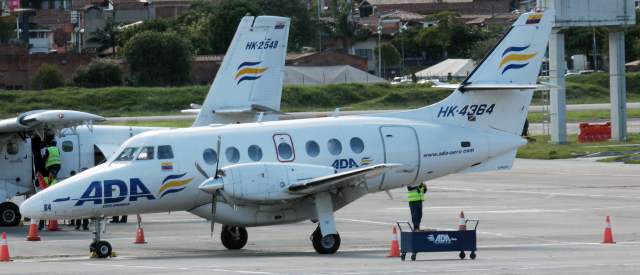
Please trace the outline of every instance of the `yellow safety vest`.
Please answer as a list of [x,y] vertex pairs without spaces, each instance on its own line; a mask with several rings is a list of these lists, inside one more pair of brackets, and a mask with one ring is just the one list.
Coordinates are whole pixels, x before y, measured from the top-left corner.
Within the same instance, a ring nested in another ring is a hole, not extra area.
[[420,201],[424,201],[424,195],[425,191],[424,188],[421,187],[411,190],[408,191],[408,200],[409,202]]
[[43,179],[47,188],[48,187],[55,185],[57,183],[57,179],[53,179],[50,184],[49,181],[49,177],[44,177]]
[[50,166],[58,164],[59,166],[61,163],[60,156],[60,152],[58,148],[54,146],[52,146],[47,148],[48,155],[45,166],[47,168],[51,167]]

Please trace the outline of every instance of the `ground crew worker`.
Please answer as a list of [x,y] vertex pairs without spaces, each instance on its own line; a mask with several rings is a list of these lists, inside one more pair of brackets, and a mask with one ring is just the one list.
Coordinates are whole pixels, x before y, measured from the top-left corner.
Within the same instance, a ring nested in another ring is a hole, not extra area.
[[422,210],[424,198],[424,194],[427,192],[427,188],[424,183],[420,183],[420,185],[414,187],[408,186],[408,200],[412,218],[412,222],[414,227],[414,232],[419,230],[422,217]]
[[51,185],[55,184],[55,182],[58,173],[61,167],[60,150],[55,146],[57,145],[55,140],[51,140],[50,145],[46,148],[45,157],[45,168],[48,172],[49,181],[52,183]]

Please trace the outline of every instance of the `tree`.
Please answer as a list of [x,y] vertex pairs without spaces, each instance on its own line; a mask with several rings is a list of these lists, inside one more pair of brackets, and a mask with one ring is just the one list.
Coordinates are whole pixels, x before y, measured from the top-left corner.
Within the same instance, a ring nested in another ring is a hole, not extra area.
[[122,85],[122,71],[119,65],[112,61],[104,60],[94,60],[87,66],[82,66],[77,69],[74,75],[73,80],[74,84],[78,86],[95,88],[96,87],[105,87]]
[[38,70],[35,75],[32,85],[34,89],[39,90],[51,89],[59,87],[64,86],[64,77],[60,71],[58,70],[56,66],[49,64],[43,64]]
[[166,32],[171,30],[174,23],[168,20],[164,19],[150,19],[152,20],[147,20],[138,25],[126,28],[118,33],[117,40],[118,46],[123,46],[134,36],[139,33],[146,31]]
[[0,44],[5,44],[9,42],[9,40],[15,37],[15,21],[10,19],[13,17],[0,17]]
[[416,42],[421,45],[424,52],[428,55],[433,58],[464,57],[468,57],[476,44],[484,39],[487,33],[478,27],[466,25],[460,18],[459,14],[452,12],[440,12],[426,17],[427,20],[436,21],[438,26],[423,29],[419,31],[416,37]]
[[145,31],[134,36],[125,46],[125,56],[130,68],[135,85],[152,86],[166,85],[175,86],[185,84],[189,82],[190,78],[192,55],[188,42],[179,35],[174,32],[162,33],[151,31]]
[[213,54],[224,54],[230,44],[241,18],[248,14],[255,15],[263,14],[260,8],[254,1],[246,0],[226,0],[221,3],[215,11],[213,15],[209,17],[208,26],[208,37],[212,50]]
[[356,36],[356,31],[357,27],[354,21],[351,20],[352,8],[349,1],[340,1],[334,0],[334,9],[332,12],[333,21],[330,27],[330,36],[338,39],[341,41],[344,52],[348,52],[354,39]]
[[299,50],[304,46],[316,45],[317,41],[317,33],[318,23],[311,10],[307,9],[306,1],[298,0],[289,0],[285,1],[279,0],[257,0],[258,5],[262,10],[263,14],[278,16],[285,16],[291,18],[290,36],[289,39],[288,48],[295,51]]
[[97,47],[99,53],[107,49],[111,48],[114,55],[116,52],[116,47],[118,44],[118,40],[119,30],[117,25],[112,16],[106,20],[104,27],[92,32],[90,38],[86,41],[99,44],[98,49]]

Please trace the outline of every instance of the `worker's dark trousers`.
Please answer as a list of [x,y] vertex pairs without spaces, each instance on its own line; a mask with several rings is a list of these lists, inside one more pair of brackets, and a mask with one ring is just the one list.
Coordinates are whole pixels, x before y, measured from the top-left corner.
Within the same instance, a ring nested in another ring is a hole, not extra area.
[[415,231],[419,230],[422,217],[422,208],[423,204],[422,201],[412,201],[414,202],[409,202],[409,205],[411,213],[413,226]]

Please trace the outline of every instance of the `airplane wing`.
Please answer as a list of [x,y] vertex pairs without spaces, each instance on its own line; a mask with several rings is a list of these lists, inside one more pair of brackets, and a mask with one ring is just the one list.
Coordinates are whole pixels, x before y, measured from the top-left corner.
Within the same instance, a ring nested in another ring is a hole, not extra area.
[[301,194],[310,194],[322,192],[332,188],[358,184],[366,180],[380,175],[402,165],[399,164],[380,164],[343,172],[315,178],[303,181],[292,185],[287,188],[290,193]]
[[57,130],[65,128],[75,127],[81,125],[105,121],[104,117],[88,113],[68,110],[38,110],[21,114],[17,117],[0,120],[0,135],[24,133],[32,132],[41,133],[47,130]]

